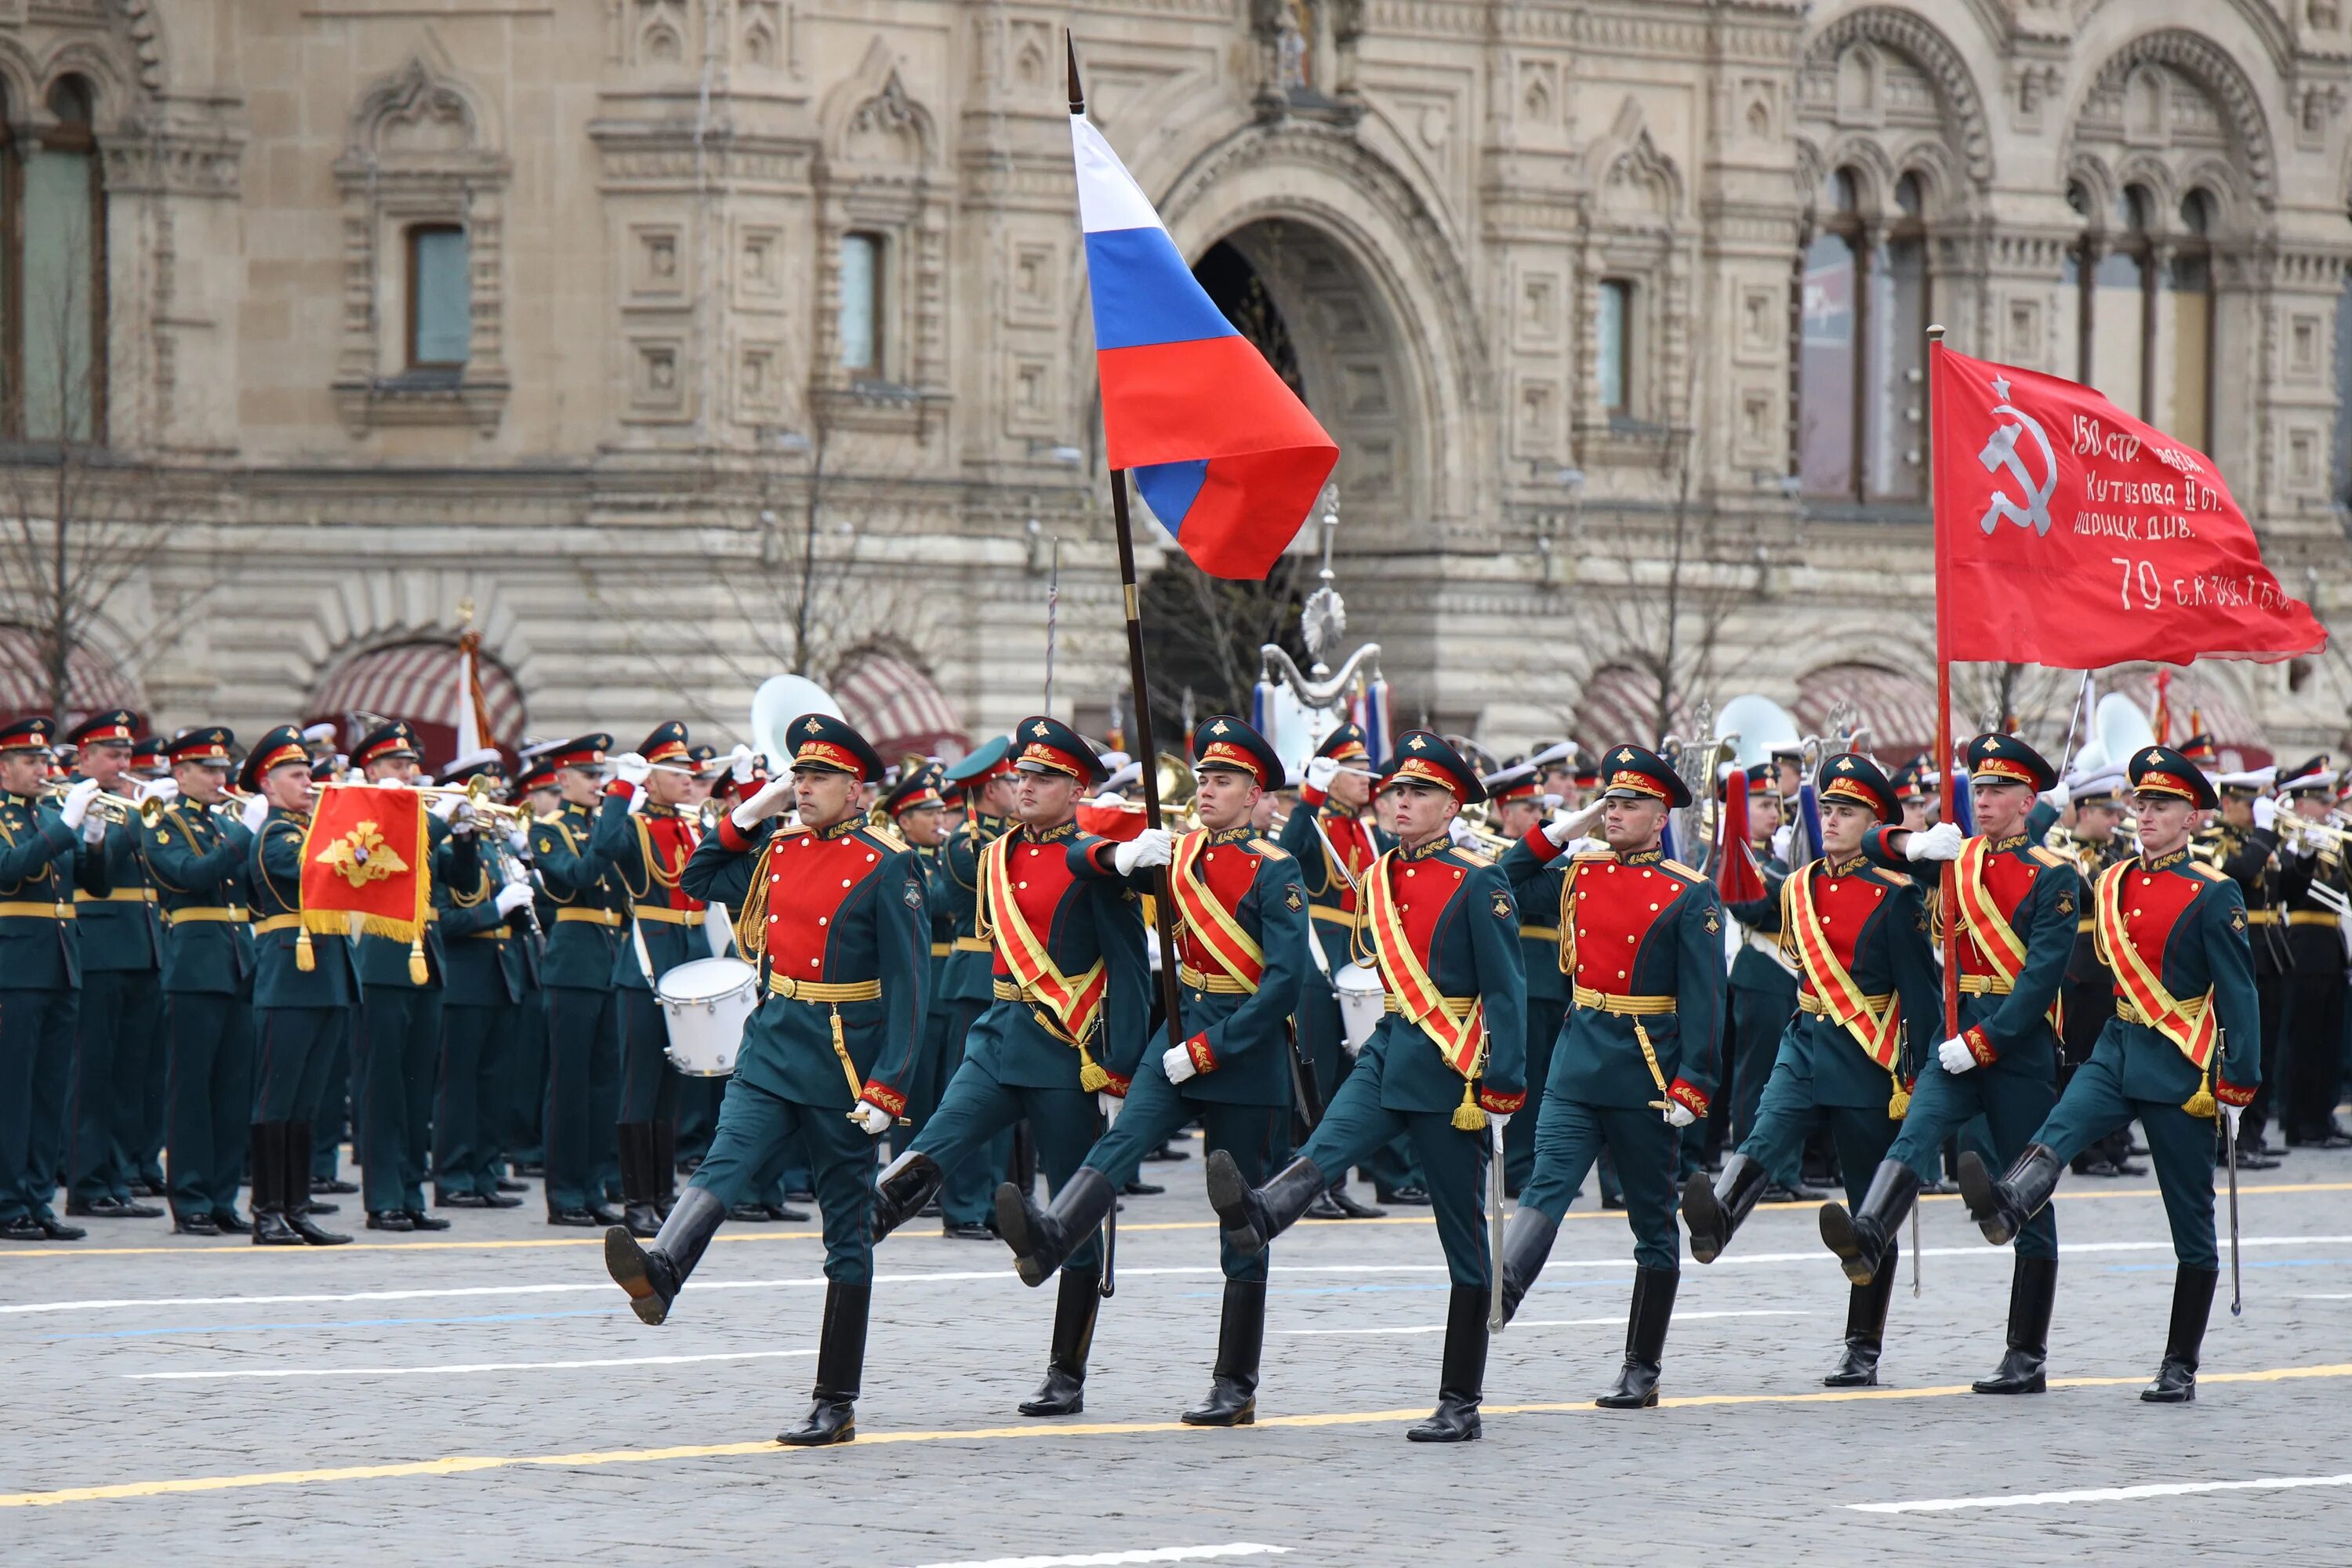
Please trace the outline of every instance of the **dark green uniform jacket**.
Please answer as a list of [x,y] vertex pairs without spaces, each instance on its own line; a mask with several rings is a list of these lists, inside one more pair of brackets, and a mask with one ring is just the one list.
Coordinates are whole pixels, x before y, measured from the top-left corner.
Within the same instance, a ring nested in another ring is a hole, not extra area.
[[[1211,947],[1186,924],[1176,934],[1184,1039],[1197,1075],[1176,1088],[1186,1099],[1204,1102],[1287,1106],[1291,1091],[1290,1016],[1297,1008],[1301,983],[1312,967],[1306,945],[1312,938],[1297,860],[1245,825],[1214,835],[1198,829],[1179,840],[1178,859],[1184,859],[1188,845],[1199,840],[1196,873],[1248,938],[1260,947],[1262,967],[1255,988],[1245,991],[1210,954]],[[1171,912],[1181,921],[1188,902],[1178,897]]]
[[162,938],[152,891],[141,854],[143,825],[135,818],[123,824],[109,824],[100,850],[105,861],[108,889],[103,894],[77,890],[81,963],[86,971],[152,971],[160,968]]
[[[449,1005],[492,1007],[521,1001],[525,976],[525,941],[496,910],[496,894],[506,883],[505,845],[489,838],[478,843],[470,856],[459,853],[464,839],[454,837],[436,850],[434,893],[444,960],[445,1004]],[[518,909],[515,919],[528,923],[529,917]]]
[[627,897],[608,875],[610,861],[593,847],[594,815],[587,806],[568,803],[530,827],[534,869],[552,908],[541,976],[542,984],[593,990],[610,989],[626,921]]
[[[2133,943],[2142,953],[2161,952],[2161,984],[2175,1000],[2191,1006],[2210,991],[2220,1033],[2212,1093],[2245,1104],[2260,1082],[2260,1016],[2243,899],[2239,885],[2226,874],[2180,849],[2147,864],[2134,858],[2122,870],[2122,907]],[[2204,1087],[2204,1077],[2175,1043],[2151,1026],[2118,1017],[2108,1024],[2097,1049],[2122,1051],[2122,1090],[2126,1099],[2184,1105]]]
[[65,825],[58,805],[7,794],[0,796],[0,990],[78,988],[80,984],[80,951],[75,900],[76,890],[103,897],[109,889],[106,856]]
[[[347,938],[331,933],[314,933],[307,943],[313,963],[307,971],[299,963],[299,931],[294,918],[300,913],[301,848],[310,818],[272,806],[251,847],[245,875],[255,927],[256,976],[254,1000],[256,1007],[327,1007],[351,1005],[358,1001],[357,979]],[[278,930],[261,929],[278,921]]]
[[992,949],[978,929],[979,851],[1013,826],[1006,819],[977,816],[956,825],[940,851],[942,900],[937,911],[950,921],[951,950],[942,979],[941,1001],[957,1000],[987,1004],[992,994]]
[[236,995],[247,990],[254,972],[254,948],[244,879],[254,837],[240,823],[184,801],[172,804],[146,834],[145,856],[165,923],[162,985],[166,993]]
[[[1440,837],[1417,849],[1397,848],[1383,862],[1407,936],[1439,994],[1451,998],[1482,1000],[1488,1046],[1476,1096],[1487,1110],[1514,1112],[1525,1098],[1525,980],[1519,949],[1519,913],[1505,874],[1492,863]],[[1363,1050],[1381,1059],[1381,1107],[1389,1110],[1431,1112],[1454,1110],[1463,1100],[1465,1081],[1427,1033],[1399,1012],[1385,1013]],[[1376,938],[1367,930],[1361,946],[1369,955]]]

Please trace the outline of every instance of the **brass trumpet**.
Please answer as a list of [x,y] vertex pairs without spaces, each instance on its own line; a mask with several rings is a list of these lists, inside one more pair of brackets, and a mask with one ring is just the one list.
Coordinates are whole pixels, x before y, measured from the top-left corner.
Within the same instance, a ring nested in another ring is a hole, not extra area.
[[2339,850],[2348,841],[2352,841],[2352,830],[2332,819],[2308,819],[2283,810],[2275,825],[2281,838],[2303,840],[2307,847],[2315,849],[2332,847]]
[[[126,825],[135,818],[143,825],[151,826],[160,818],[164,802],[152,797],[135,802],[101,791],[91,798],[89,811],[115,826]],[[42,799],[61,806],[71,785],[51,785],[44,790]]]

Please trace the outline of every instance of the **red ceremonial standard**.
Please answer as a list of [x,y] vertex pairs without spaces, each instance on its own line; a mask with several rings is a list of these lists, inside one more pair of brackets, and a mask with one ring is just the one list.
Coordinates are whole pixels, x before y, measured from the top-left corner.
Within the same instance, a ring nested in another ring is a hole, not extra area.
[[359,915],[363,931],[414,944],[422,937],[429,899],[428,841],[424,796],[406,787],[338,785],[322,789],[302,847],[301,896],[303,924],[310,931],[340,935],[349,928],[351,915]]
[[2326,635],[2305,605],[2287,595],[2262,560],[2254,533],[2210,458],[2120,411],[2095,390],[2055,377],[1967,357],[1938,346],[1932,356],[1934,494],[1940,656],[1947,660],[2016,661],[2084,670],[2137,659],[2184,665],[2202,656],[2273,660],[2319,651]]

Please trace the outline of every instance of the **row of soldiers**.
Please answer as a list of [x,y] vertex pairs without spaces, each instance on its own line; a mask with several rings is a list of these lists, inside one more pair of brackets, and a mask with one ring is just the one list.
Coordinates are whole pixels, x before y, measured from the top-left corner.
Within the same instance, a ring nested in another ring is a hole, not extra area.
[[[1691,795],[1664,759],[1632,744],[1607,752],[1596,803],[1535,821],[1495,860],[1456,843],[1461,811],[1488,786],[1441,735],[1412,730],[1375,769],[1352,730],[1327,743],[1278,845],[1251,820],[1284,776],[1274,749],[1237,717],[1217,716],[1194,733],[1198,827],[1103,838],[1078,827],[1078,805],[1104,774],[1097,752],[1059,721],[1036,715],[958,767],[961,786],[1008,777],[1004,817],[976,810],[929,856],[856,813],[881,759],[839,720],[796,720],[792,773],[736,806],[696,851],[682,878],[689,893],[728,903],[764,982],[709,1157],[649,1246],[624,1226],[607,1230],[605,1264],[646,1323],[665,1322],[729,1207],[796,1144],[816,1163],[829,1282],[810,1413],[780,1441],[812,1446],[852,1438],[873,1285],[872,1247],[975,1169],[986,1179],[990,1142],[1025,1122],[1053,1193],[1044,1208],[1025,1183],[997,1186],[993,1220],[1024,1283],[1061,1276],[1045,1376],[1024,1415],[1080,1411],[1093,1330],[1114,1269],[1117,1194],[1146,1151],[1191,1121],[1202,1124],[1225,1287],[1211,1394],[1183,1419],[1220,1426],[1255,1419],[1270,1242],[1328,1196],[1336,1177],[1402,1138],[1425,1178],[1452,1285],[1435,1412],[1406,1434],[1418,1442],[1477,1437],[1487,1342],[1534,1287],[1564,1213],[1603,1151],[1613,1157],[1637,1258],[1624,1359],[1602,1406],[1654,1405],[1685,1226],[1700,1262],[1716,1259],[1808,1133],[1824,1129],[1837,1146],[1847,1200],[1822,1207],[1822,1236],[1849,1281],[1849,1321],[1831,1385],[1875,1383],[1902,1223],[1951,1137],[1974,1131],[1958,1167],[1968,1208],[1990,1242],[2020,1241],[2003,1357],[1981,1393],[2040,1392],[2057,1259],[2049,1197],[2071,1158],[2136,1121],[2148,1135],[2178,1254],[2172,1322],[2150,1402],[2190,1399],[2216,1273],[2211,1152],[2215,1117],[2235,1123],[2260,1083],[2259,1022],[2244,904],[2231,879],[2189,856],[2190,827],[2218,803],[2210,780],[2178,752],[2152,747],[2128,764],[2138,852],[2085,880],[2031,830],[2057,782],[2047,762],[2011,735],[1980,735],[1968,749],[1980,831],[1905,827],[1894,785],[1867,756],[1841,752],[1821,764],[1821,848],[1744,918],[1771,930],[1798,984],[1749,1127],[1718,1175],[1678,1177],[1684,1135],[1711,1110],[1726,985],[1724,912],[1707,879],[1663,853],[1665,822]],[[922,984],[919,934],[945,887],[949,953],[986,954],[988,1001],[946,1011],[961,1056],[934,1107],[916,1102],[940,985]],[[1375,970],[1386,1010],[1318,1113],[1303,1037],[1343,957]],[[2112,984],[2096,1046],[2059,1091],[2059,1002],[2085,910]],[[1950,975],[1939,971],[1923,877],[1948,861],[1962,931]],[[1532,1116],[1536,1133],[1517,1208],[1498,1235],[1509,1127]],[[1154,1024],[1146,923],[1166,933],[1162,1016]],[[1567,999],[1532,1025],[1531,979],[1559,974]],[[877,1176],[873,1142],[902,1121],[921,1125]],[[1549,1034],[1538,1106],[1529,1044]],[[1360,813],[1376,792],[1389,831],[1375,838]],[[1958,1030],[1943,1027],[1946,980],[1958,991]],[[1294,1110],[1313,1122],[1302,1145],[1286,1136]]]

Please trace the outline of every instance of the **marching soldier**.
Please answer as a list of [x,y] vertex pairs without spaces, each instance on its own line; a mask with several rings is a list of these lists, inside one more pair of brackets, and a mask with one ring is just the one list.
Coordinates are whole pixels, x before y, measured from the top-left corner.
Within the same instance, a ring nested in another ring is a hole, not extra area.
[[[131,1197],[140,1131],[145,1110],[147,1067],[162,1027],[161,931],[140,850],[141,828],[135,820],[107,825],[102,847],[109,889],[102,895],[78,890],[75,900],[83,982],[69,1111],[66,1212],[69,1217],[155,1217],[163,1212]],[[68,732],[81,776],[98,781],[102,795],[132,805],[143,795],[129,771],[136,739],[133,714],[116,709],[95,714]]]
[[947,879],[942,847],[945,840],[944,803],[939,789],[940,771],[934,763],[914,765],[883,795],[879,807],[888,816],[896,834],[911,847],[922,873],[929,931],[927,1003],[923,1035],[911,1077],[905,1126],[891,1130],[893,1152],[903,1152],[906,1143],[927,1123],[947,1079],[947,1014],[943,1003],[944,978],[953,950],[954,918],[942,885]]
[[[2342,933],[2342,909],[2352,889],[2344,859],[2342,838],[2291,829],[2282,835],[2282,858],[2286,867],[2283,918],[2291,971],[2287,987],[2288,1036],[2282,1051],[2285,1063],[2282,1121],[2288,1147],[2352,1148],[2352,1138],[2334,1120],[2334,1110],[2342,1086],[2347,954]],[[2328,828],[2337,774],[2315,759],[2282,783],[2282,816]]]
[[[1749,767],[1751,843],[1765,891],[1760,899],[1729,903],[1724,910],[1738,925],[1741,942],[1728,971],[1728,1052],[1729,1143],[1736,1149],[1754,1130],[1763,1091],[1777,1056],[1780,1039],[1798,1007],[1797,966],[1781,948],[1780,895],[1790,870],[1782,857],[1780,775],[1778,760]],[[1804,1184],[1801,1150],[1783,1169],[1771,1172],[1759,1201],[1817,1200],[1825,1194]]]
[[1208,1193],[1232,1247],[1255,1254],[1302,1216],[1336,1172],[1402,1133],[1410,1138],[1431,1181],[1432,1202],[1452,1281],[1438,1405],[1431,1417],[1408,1430],[1410,1441],[1454,1442],[1478,1437],[1493,1265],[1482,1223],[1490,1147],[1523,1100],[1524,974],[1518,947],[1518,912],[1503,873],[1482,858],[1451,845],[1448,828],[1462,805],[1484,795],[1477,774],[1440,735],[1416,729],[1402,737],[1379,782],[1381,797],[1391,801],[1398,840],[1363,875],[1360,933],[1387,988],[1390,1007],[1298,1157],[1261,1186],[1249,1184],[1231,1153],[1213,1153],[1207,1163]]
[[[2244,1119],[2245,1135],[2236,1150],[2240,1169],[2272,1170],[2281,1162],[2266,1142],[2293,963],[2283,921],[2286,875],[2277,831],[2278,804],[2269,793],[2276,778],[2274,766],[2213,778],[2220,804],[2218,816],[2196,837],[2194,852],[2236,881],[2246,907],[2262,1026],[2260,1080]],[[2188,745],[2182,753],[2198,760]]]
[[667,1024],[654,994],[663,975],[681,963],[709,956],[705,903],[684,891],[680,879],[700,839],[694,823],[680,811],[696,774],[684,724],[670,720],[656,727],[637,751],[617,757],[596,820],[593,846],[629,900],[629,920],[616,955],[614,977],[620,1040],[620,1092],[616,1129],[626,1224],[638,1236],[655,1235],[675,1191],[677,1076],[667,1062]]
[[[1958,972],[1945,977],[1960,991],[1960,1033],[1943,1042],[1918,1075],[1899,1134],[1857,1208],[1824,1203],[1820,1216],[1821,1234],[1853,1285],[1866,1289],[1891,1258],[1890,1246],[1923,1185],[1939,1173],[1944,1140],[1981,1114],[2001,1164],[2013,1161],[2045,1121],[2055,1098],[2059,998],[2084,899],[2076,871],[2063,857],[2030,838],[2025,829],[2039,795],[2055,785],[2055,771],[2036,751],[2011,734],[1977,735],[1966,747],[1978,835],[1963,839],[1957,824],[1944,823],[1922,831],[1885,830],[1870,836],[1871,846],[1886,862],[1903,858],[1930,872],[1939,861],[1953,861]],[[1995,1373],[1971,1385],[1980,1394],[2042,1393],[2058,1263],[2054,1217],[2046,1209],[2025,1226],[2017,1239],[2004,1357]]]
[[[1850,752],[1826,759],[1820,773],[1822,855],[1790,875],[1781,893],[1782,943],[1801,965],[1799,1010],[1785,1032],[1751,1131],[1711,1187],[1702,1173],[1690,1177],[1681,1201],[1694,1257],[1703,1264],[1715,1261],[1754,1206],[1771,1170],[1793,1168],[1811,1126],[1828,1123],[1851,1205],[1861,1205],[1867,1184],[1896,1138],[1918,1068],[1941,1021],[1940,999],[1922,889],[1907,877],[1873,866],[1864,851],[1866,831],[1899,814],[1895,789],[1870,758]],[[1852,1288],[1843,1353],[1823,1382],[1830,1386],[1874,1385],[1898,1247],[1890,1235],[1871,1284]]]
[[[952,921],[950,953],[941,981],[940,1008],[945,1043],[941,1058],[941,1093],[961,1065],[971,1027],[992,1004],[993,945],[979,924],[981,854],[986,846],[1015,828],[1017,783],[1008,737],[997,736],[985,741],[943,773],[941,789],[963,807],[963,818],[944,842],[941,910]],[[1008,1127],[948,1171],[937,1196],[944,1234],[950,1238],[992,1240],[992,1189],[1010,1163],[1013,1134]]]
[[[1350,940],[1360,917],[1360,886],[1370,866],[1389,845],[1386,837],[1361,818],[1372,795],[1371,763],[1363,733],[1354,723],[1342,723],[1325,738],[1307,768],[1297,808],[1290,813],[1277,843],[1298,863],[1317,945],[1309,955],[1314,970],[1301,984],[1297,1024],[1301,1049],[1314,1068],[1318,1100],[1328,1107],[1354,1063],[1344,1046],[1345,1029],[1331,981],[1350,961]],[[1336,1170],[1328,1197],[1318,1197],[1308,1214],[1317,1218],[1381,1217],[1384,1212],[1356,1201],[1347,1191],[1348,1170]],[[1416,1195],[1402,1159],[1383,1150],[1372,1157],[1397,1178],[1394,1188]]]
[[[875,1142],[903,1111],[928,999],[929,943],[921,866],[902,840],[868,825],[859,805],[861,785],[881,777],[883,761],[856,731],[841,720],[811,713],[792,721],[793,771],[737,807],[695,852],[681,879],[692,896],[735,909],[738,946],[761,966],[765,990],[726,1089],[713,1144],[649,1248],[621,1226],[606,1232],[606,1266],[644,1322],[661,1323],[730,1205],[747,1200],[794,1145],[813,1161],[826,1242],[826,1296],[810,1414],[778,1441],[797,1447],[852,1441],[871,1298]],[[801,826],[776,831],[772,819],[796,803]]]
[[611,736],[594,733],[535,748],[529,765],[551,777],[562,800],[559,810],[540,814],[530,831],[535,873],[553,909],[543,967],[549,1043],[541,1131],[550,1225],[601,1228],[621,1222],[621,1216],[604,1206],[604,1164],[612,1143],[602,1130],[614,1125],[619,1045],[615,977],[625,953],[627,900],[594,841],[596,803],[604,783]]
[[254,945],[244,879],[254,837],[238,817],[224,815],[235,734],[224,726],[184,731],[168,748],[177,797],[145,833],[144,859],[158,892],[164,933],[162,977],[168,1021],[168,1193],[176,1233],[201,1236],[248,1233],[250,1227],[236,1212],[236,1189],[247,1160],[255,1054],[253,996]]
[[[1519,936],[1527,982],[1526,1059],[1527,1101],[1506,1131],[1506,1194],[1517,1197],[1524,1191],[1534,1169],[1536,1136],[1554,1047],[1568,1011],[1569,990],[1558,961],[1561,936],[1563,868],[1554,863],[1530,868],[1526,880],[1515,883],[1514,893],[1523,915]],[[1521,841],[1544,824],[1546,801],[1538,790],[1538,769],[1534,763],[1523,763],[1484,779],[1503,837]]]
[[2189,856],[2190,832],[2197,812],[2216,805],[2216,793],[2202,773],[2180,752],[2158,745],[2137,752],[2129,763],[2141,852],[2101,874],[2093,895],[2096,934],[2116,982],[2116,1009],[2093,1053],[2015,1163],[1997,1184],[1974,1154],[1963,1154],[1959,1173],[1966,1204],[1990,1242],[2005,1245],[2046,1206],[2069,1159],[2094,1140],[2136,1119],[2147,1136],[2175,1246],[2177,1268],[2166,1352],[2157,1378],[2140,1397],[2153,1404],[2193,1401],[2200,1345],[2219,1272],[2213,1206],[2213,1121],[2217,1110],[2234,1128],[2252,1097],[2260,1066],[2261,1025],[2242,894],[2232,877]]
[[1668,762],[1630,743],[1610,750],[1602,765],[1607,787],[1597,805],[1528,830],[1505,855],[1501,869],[1521,889],[1541,883],[1577,833],[1598,815],[1605,847],[1573,855],[1559,873],[1559,935],[1544,965],[1573,981],[1572,997],[1552,1056],[1553,1080],[1537,1131],[1534,1172],[1506,1232],[1503,1282],[1505,1314],[1514,1312],[1546,1261],[1562,1218],[1604,1146],[1612,1151],[1637,1247],[1625,1356],[1613,1387],[1595,1402],[1604,1409],[1654,1406],[1664,1345],[1678,1286],[1681,1243],[1675,1221],[1678,1134],[1708,1111],[1725,983],[1721,910],[1706,877],[1661,853],[1669,812],[1690,805],[1691,792]]
[[282,724],[263,734],[247,755],[237,781],[249,797],[239,820],[253,840],[245,872],[255,945],[254,998],[257,1042],[248,1173],[256,1245],[340,1245],[351,1237],[318,1227],[308,1215],[333,1206],[314,1204],[309,1195],[311,1151],[310,1121],[325,1095],[337,1046],[346,1037],[359,996],[359,980],[350,943],[340,934],[314,934],[304,926],[300,888],[304,847],[316,796],[310,759],[295,727]]
[[[925,1131],[881,1173],[876,1199],[876,1236],[886,1236],[919,1212],[950,1171],[998,1132],[1026,1119],[1051,1189],[1058,1195],[1073,1179],[1118,1098],[1126,1093],[1145,1042],[1149,969],[1139,903],[1126,880],[1140,868],[1166,864],[1172,842],[1166,831],[1150,828],[1120,844],[1083,834],[1074,821],[1082,788],[1099,784],[1105,773],[1087,741],[1057,720],[1033,715],[1013,731],[1018,828],[993,841],[979,857],[979,925],[994,942],[993,1005],[970,1027],[962,1061]],[[1100,1246],[1088,1236],[1065,1259],[1045,1380],[1035,1397],[1019,1406],[1026,1416],[1078,1414],[1104,1269]]]
[[[2102,871],[2136,853],[2133,845],[2118,831],[2125,817],[2126,777],[2119,767],[2071,782],[2064,793],[2073,820],[2060,840],[2060,852],[2069,857],[2084,889],[2078,902],[2075,942],[2068,964],[2063,997],[2061,1055],[2056,1087],[2061,1092],[2090,1054],[2115,1009],[2112,975],[2098,955],[2089,891]],[[2108,1177],[2146,1174],[2146,1167],[2130,1163],[2131,1137],[2127,1128],[2089,1145],[2071,1162],[2074,1173]]]
[[[476,834],[471,856],[461,855],[462,839],[454,837],[436,854],[434,886],[446,963],[437,1093],[432,1117],[432,1160],[436,1207],[516,1208],[521,1201],[499,1190],[499,1133],[502,1130],[509,1068],[523,993],[527,937],[513,927],[519,920],[527,931],[533,889],[508,874],[509,846],[501,834]],[[443,774],[443,783],[463,786],[478,776],[503,784],[503,767],[495,751],[457,760]],[[470,880],[460,859],[471,861]]]
[[[1258,833],[1252,817],[1264,792],[1285,777],[1281,755],[1251,727],[1231,715],[1216,715],[1195,727],[1193,752],[1198,784],[1192,805],[1202,825],[1175,839],[1167,880],[1176,921],[1176,960],[1181,989],[1181,1045],[1146,1051],[1113,1125],[1044,1213],[1011,1182],[996,1191],[996,1219],[1024,1284],[1038,1286],[1100,1226],[1148,1154],[1194,1119],[1203,1122],[1210,1153],[1224,1152],[1249,1184],[1264,1183],[1287,1147],[1294,1058],[1290,1020],[1313,940],[1297,861]],[[1210,1396],[1181,1417],[1187,1425],[1228,1426],[1253,1424],[1265,1311],[1265,1251],[1244,1252],[1227,1242],[1220,1256],[1226,1282]]]
[[36,716],[0,727],[0,1240],[78,1240],[87,1233],[58,1219],[52,1206],[62,1152],[82,980],[76,892],[107,893],[106,820],[91,809],[101,785],[89,777],[68,785],[54,804],[47,796],[53,731],[49,719]]

